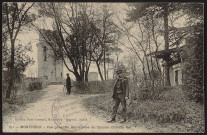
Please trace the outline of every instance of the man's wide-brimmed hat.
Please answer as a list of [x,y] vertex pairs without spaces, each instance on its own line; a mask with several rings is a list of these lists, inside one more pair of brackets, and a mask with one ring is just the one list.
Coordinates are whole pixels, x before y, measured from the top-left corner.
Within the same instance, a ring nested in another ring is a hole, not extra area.
[[129,74],[129,72],[124,65],[122,65],[118,67],[116,71],[117,74],[123,74],[124,76],[128,76]]

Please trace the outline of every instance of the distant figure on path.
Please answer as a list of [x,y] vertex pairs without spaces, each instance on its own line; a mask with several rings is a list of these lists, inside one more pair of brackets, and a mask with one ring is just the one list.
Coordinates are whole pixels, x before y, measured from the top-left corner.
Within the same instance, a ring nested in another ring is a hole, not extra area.
[[122,119],[121,123],[125,122],[127,118],[126,117],[126,100],[129,99],[129,88],[128,81],[127,77],[124,77],[123,74],[123,70],[119,69],[118,69],[116,73],[117,73],[118,77],[118,78],[115,82],[113,94],[112,98],[114,99],[115,103],[114,108],[113,106],[113,111],[112,115],[111,120],[107,121],[108,122],[115,122],[115,119],[118,108],[120,103],[121,103],[123,109],[122,111],[122,115],[123,121]]
[[68,73],[67,74],[66,84],[67,94],[70,94],[71,90],[71,80]]

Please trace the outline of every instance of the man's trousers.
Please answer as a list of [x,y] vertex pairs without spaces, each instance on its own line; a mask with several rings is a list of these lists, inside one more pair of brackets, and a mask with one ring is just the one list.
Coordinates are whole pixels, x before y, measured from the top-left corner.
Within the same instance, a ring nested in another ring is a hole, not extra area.
[[70,95],[71,89],[71,87],[66,87],[68,95],[69,93]]
[[114,99],[115,103],[114,107],[113,108],[112,119],[115,120],[115,119],[120,102],[122,106],[122,117],[125,121],[126,119],[126,100],[124,95],[123,94],[119,94],[118,93],[117,98]]

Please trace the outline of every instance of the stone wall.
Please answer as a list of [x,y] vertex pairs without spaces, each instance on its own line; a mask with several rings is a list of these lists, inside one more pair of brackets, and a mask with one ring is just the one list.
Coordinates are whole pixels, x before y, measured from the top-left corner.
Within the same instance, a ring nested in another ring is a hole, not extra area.
[[50,82],[45,78],[43,77],[41,78],[25,78],[22,83],[22,88],[25,90],[30,90],[30,84],[35,83],[40,83],[41,85],[41,89],[48,87],[46,86],[49,85]]

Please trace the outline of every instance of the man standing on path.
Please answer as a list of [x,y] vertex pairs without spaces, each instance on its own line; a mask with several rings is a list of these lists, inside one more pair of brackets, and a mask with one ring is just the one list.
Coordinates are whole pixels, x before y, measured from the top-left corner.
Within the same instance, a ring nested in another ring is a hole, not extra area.
[[70,94],[71,90],[71,80],[68,73],[67,74],[66,84],[67,94]]
[[112,115],[111,120],[107,121],[108,122],[115,122],[115,119],[118,108],[120,103],[121,103],[122,107],[122,115],[123,121],[122,119],[121,123],[125,122],[127,118],[125,117],[127,117],[126,112],[126,100],[129,99],[129,89],[128,80],[127,78],[123,76],[123,70],[119,69],[117,71],[118,78],[115,82],[113,94],[112,98],[114,99],[115,103],[114,108],[113,106],[113,111]]

